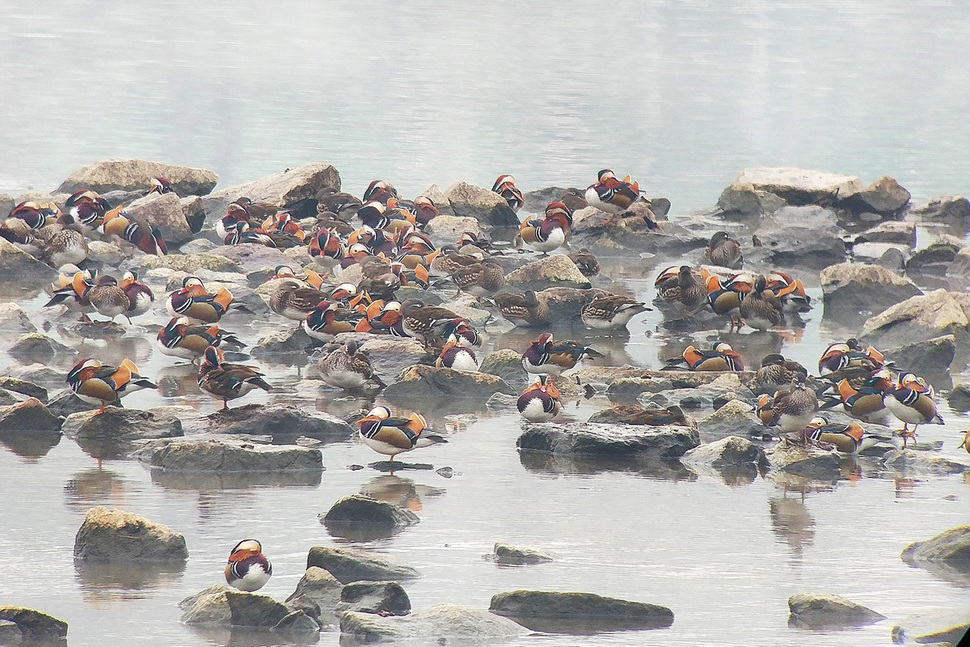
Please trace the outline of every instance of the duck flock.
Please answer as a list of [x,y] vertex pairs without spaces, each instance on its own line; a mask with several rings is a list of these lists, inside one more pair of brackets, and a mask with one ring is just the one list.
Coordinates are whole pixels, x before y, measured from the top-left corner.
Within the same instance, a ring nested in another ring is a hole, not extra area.
[[[274,268],[266,303],[277,317],[294,321],[312,340],[320,378],[336,387],[373,398],[385,385],[363,346],[364,335],[412,338],[432,351],[436,367],[462,372],[478,372],[484,328],[447,306],[414,297],[414,289],[473,296],[478,307],[516,327],[535,329],[534,340],[515,350],[532,382],[520,393],[515,406],[526,422],[554,422],[563,409],[562,384],[575,384],[568,373],[584,360],[604,357],[589,344],[552,336],[548,299],[534,291],[509,288],[504,259],[528,253],[532,259],[562,253],[589,279],[600,274],[600,264],[589,249],[571,246],[574,212],[588,206],[608,214],[601,227],[632,217],[635,203],[644,201],[637,182],[604,169],[587,191],[568,190],[545,207],[543,214],[526,217],[511,237],[489,240],[477,231],[458,232],[448,244],[435,244],[424,230],[440,213],[429,195],[405,200],[389,182],[375,179],[360,198],[328,187],[316,194],[317,213],[293,212],[239,196],[212,228],[223,244],[303,249],[315,261],[305,267],[284,264]],[[750,403],[763,423],[765,438],[856,453],[870,441],[916,443],[919,425],[942,423],[932,386],[920,376],[898,371],[878,350],[850,339],[829,344],[819,359],[816,374],[778,353],[764,357],[749,383],[759,399]],[[159,229],[135,218],[93,190],[75,191],[62,210],[51,202],[24,202],[14,207],[0,227],[0,235],[60,271],[46,306],[72,310],[87,324],[92,316],[128,321],[152,313],[157,297],[133,270],[118,277],[84,267],[90,240],[116,241],[128,256],[172,254]],[[801,279],[779,270],[758,274],[745,270],[741,243],[720,230],[703,250],[707,264],[665,267],[654,280],[655,303],[669,323],[764,331],[784,326],[787,319],[814,307]],[[241,306],[227,287],[210,290],[198,276],[187,276],[179,288],[162,297],[170,318],[157,332],[160,353],[198,365],[198,387],[226,407],[255,389],[273,390],[259,367],[225,360],[247,346],[240,336],[221,327],[223,317]],[[356,421],[362,443],[389,457],[446,440],[431,430],[423,413],[376,406]],[[128,358],[115,367],[84,357],[68,372],[67,383],[79,398],[104,410],[136,390],[157,388]],[[587,328],[609,334],[622,332],[633,318],[654,308],[630,296],[592,288],[585,290],[575,314]],[[246,539],[233,548],[226,570],[226,581],[244,591],[258,590],[273,572],[257,540]],[[704,348],[688,345],[665,370],[745,372],[741,355],[721,340]],[[633,425],[692,424],[679,408],[655,409],[622,404],[614,409],[618,421]],[[511,175],[501,175],[491,188],[517,214],[526,201]],[[869,432],[866,425],[896,419],[901,427],[892,438]],[[151,178],[149,193],[169,193],[173,188],[165,178]],[[825,412],[838,410],[854,418],[850,424],[829,422]],[[648,230],[663,230],[663,224],[648,216],[643,221]],[[398,300],[397,293],[407,286],[409,298]],[[970,432],[961,445],[970,452]]]

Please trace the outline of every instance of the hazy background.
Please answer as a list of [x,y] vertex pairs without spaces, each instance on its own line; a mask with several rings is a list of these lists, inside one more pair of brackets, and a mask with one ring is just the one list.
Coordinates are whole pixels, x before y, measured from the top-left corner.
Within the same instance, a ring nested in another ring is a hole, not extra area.
[[412,196],[433,182],[445,185],[460,178],[489,186],[498,174],[512,172],[525,190],[554,184],[588,186],[602,166],[633,175],[650,194],[670,196],[677,211],[713,204],[722,188],[746,165],[793,165],[857,174],[868,181],[889,173],[919,197],[970,192],[968,167],[970,83],[966,60],[970,10],[959,2],[886,3],[878,0],[739,1],[609,2],[370,3],[366,2],[159,1],[150,3],[0,1],[0,190],[52,189],[74,168],[103,158],[129,156],[211,168],[225,186],[308,161],[329,161],[340,170],[346,188],[359,194],[368,181],[381,176]]

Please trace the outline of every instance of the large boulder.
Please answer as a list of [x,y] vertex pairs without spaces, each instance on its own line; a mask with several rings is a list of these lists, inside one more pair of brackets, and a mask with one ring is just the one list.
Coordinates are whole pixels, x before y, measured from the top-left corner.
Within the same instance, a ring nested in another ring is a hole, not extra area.
[[370,361],[373,369],[381,381],[386,384],[394,383],[403,370],[416,364],[423,364],[432,363],[436,355],[430,353],[418,340],[411,338],[401,338],[388,335],[378,335],[367,333],[342,333],[336,337],[336,343],[345,343],[352,340],[361,342],[359,349]]
[[185,216],[181,201],[176,194],[172,193],[152,194],[139,199],[127,206],[125,210],[136,222],[148,228],[155,227],[159,228],[166,243],[176,245],[189,240],[193,237],[193,233]]
[[890,216],[898,214],[908,205],[911,195],[909,191],[903,187],[892,177],[884,176],[866,187],[854,192],[847,189],[839,192],[840,206],[847,208],[856,213],[873,212],[885,216]]
[[0,239],[0,287],[7,296],[16,296],[34,292],[38,289],[48,285],[57,278],[57,271],[41,261],[36,259],[5,239]]
[[507,201],[499,195],[487,189],[464,182],[456,182],[447,188],[444,194],[452,210],[456,216],[476,218],[481,224],[493,227],[518,227],[520,223],[516,214],[508,205]]
[[358,581],[344,586],[341,592],[340,601],[336,609],[338,613],[347,611],[376,614],[383,616],[403,616],[411,613],[411,605],[409,597],[402,586],[396,582],[380,582]]
[[581,627],[588,631],[614,631],[636,629],[655,629],[670,627],[674,621],[674,614],[669,608],[647,603],[628,601],[589,593],[565,592],[550,592],[520,590],[495,594],[491,599],[489,610],[493,613],[511,618],[526,627],[538,631],[559,631]]
[[57,435],[64,421],[50,412],[46,406],[33,396],[23,401],[15,404],[0,407],[0,437],[8,433],[51,434]]
[[288,326],[280,330],[272,330],[262,337],[252,346],[251,353],[253,357],[258,358],[269,356],[290,355],[299,355],[299,360],[305,360],[307,348],[314,344],[315,340],[308,336],[301,324],[294,326]]
[[189,557],[184,537],[161,524],[154,523],[142,517],[121,510],[96,507],[88,510],[75,539],[74,556],[76,560],[100,562],[160,562],[183,561]]
[[458,371],[448,368],[423,365],[418,364],[406,369],[401,373],[398,381],[388,386],[382,396],[392,403],[403,404],[416,400],[424,402],[441,400],[468,399],[484,402],[495,392],[512,395],[515,391],[501,378],[487,373]]
[[762,220],[755,234],[761,240],[762,246],[756,250],[764,255],[767,262],[776,267],[805,267],[819,270],[831,264],[844,262],[846,255],[846,247],[841,235],[836,214],[828,209],[814,206],[785,206]]
[[161,178],[167,180],[178,195],[206,195],[216,186],[218,178],[216,174],[208,170],[134,159],[108,159],[74,170],[63,183],[56,189],[54,193],[72,193],[84,189],[92,189],[100,193],[116,190],[146,192],[150,187],[150,178]]
[[579,270],[567,255],[557,254],[540,258],[521,267],[509,273],[506,278],[507,284],[511,287],[523,290],[544,290],[548,288],[562,287],[586,289],[591,287],[591,283]]
[[301,609],[295,610],[288,606],[278,602],[268,596],[233,590],[222,584],[209,586],[193,596],[186,597],[178,605],[183,611],[181,621],[186,624],[207,627],[218,627],[226,629],[238,627],[255,630],[269,630],[294,636],[313,636],[319,632],[318,623]]
[[437,215],[425,227],[423,232],[433,240],[441,244],[455,244],[464,233],[469,232],[481,237],[482,230],[479,220],[473,217],[465,216]]
[[939,389],[948,389],[951,383],[951,378],[949,368],[954,359],[956,352],[956,339],[954,335],[945,335],[938,337],[919,341],[901,346],[887,347],[883,349],[885,357],[891,359],[896,366],[925,378]]
[[343,584],[364,580],[371,581],[389,581],[405,579],[413,579],[419,576],[418,571],[411,567],[404,565],[385,557],[366,551],[348,548],[313,547],[308,551],[307,568],[316,567],[327,570]]
[[865,265],[850,263],[842,263],[826,267],[821,271],[820,280],[823,293],[824,317],[861,323],[864,319],[874,313],[878,313],[913,296],[921,295],[922,291],[911,281],[879,265]]
[[292,608],[301,609],[312,614],[320,626],[336,624],[336,608],[340,600],[344,585],[325,569],[313,566],[308,568],[299,581],[294,591],[284,602]]
[[224,256],[217,255],[212,253],[198,253],[196,254],[171,254],[163,256],[147,255],[140,260],[141,270],[146,271],[161,268],[165,268],[194,275],[203,270],[215,272],[223,272],[242,273],[243,269],[237,264]]
[[947,580],[965,584],[970,583],[970,526],[958,526],[947,530],[927,540],[911,543],[901,552],[901,558],[910,565],[922,567]]
[[209,253],[227,258],[248,273],[266,269],[274,270],[281,265],[293,266],[293,261],[280,250],[255,243],[244,243],[236,245],[225,245],[212,249]]
[[70,357],[77,354],[76,350],[65,345],[46,335],[39,333],[26,333],[17,337],[16,341],[7,351],[10,356],[25,364],[39,363],[48,364],[58,355],[65,357]]
[[[333,188],[339,191],[341,186],[341,180],[338,172],[332,165],[323,163],[312,163],[265,176],[247,183],[226,188],[213,192],[207,200],[207,211],[210,215],[216,212],[221,217],[224,213],[223,209],[224,205],[245,196],[256,203],[267,203],[280,208],[289,208],[303,201],[315,200],[318,193],[325,188]],[[211,206],[214,202],[222,204],[215,207]]]
[[0,606],[0,621],[8,621],[14,623],[19,631],[16,641],[0,642],[0,644],[18,645],[22,639],[28,645],[66,645],[66,639],[68,631],[68,623],[42,612],[29,608],[14,606]]
[[914,253],[905,263],[905,268],[908,275],[918,277],[941,277],[951,273],[949,269],[954,268],[959,254],[964,247],[963,241],[955,236],[943,235],[935,240],[928,246]]
[[833,451],[826,451],[816,447],[783,440],[765,452],[772,472],[779,471],[807,479],[835,483],[841,476],[841,464],[838,454]]
[[516,622],[482,610],[446,603],[434,605],[422,611],[403,616],[387,616],[349,611],[342,614],[340,620],[341,642],[346,638],[348,644],[381,642],[425,644],[440,644],[476,645],[508,640],[525,635],[528,631]]
[[885,619],[883,615],[838,595],[821,593],[799,593],[791,596],[788,601],[790,611],[789,626],[814,630],[837,629],[847,627],[866,626]]
[[869,318],[862,328],[862,342],[882,348],[905,345],[920,340],[924,340],[947,335],[953,335],[959,345],[970,341],[968,326],[970,322],[963,305],[963,295],[949,292],[944,289],[939,289],[927,294],[914,296],[883,311]]
[[567,423],[559,424],[543,423],[526,425],[525,429],[515,443],[521,451],[537,451],[555,454],[581,455],[628,459],[639,458],[677,458],[700,443],[696,430],[678,426],[648,427],[586,423]]
[[680,459],[683,464],[695,471],[707,471],[716,473],[727,482],[738,483],[750,483],[757,475],[759,468],[765,469],[768,465],[764,450],[758,445],[745,438],[737,436],[729,436],[711,443],[706,443],[688,451]]
[[325,525],[329,533],[334,536],[359,541],[367,541],[388,537],[406,527],[417,524],[420,520],[416,514],[410,510],[363,495],[351,495],[337,500],[325,515],[319,515],[321,523]]
[[723,211],[738,211],[747,215],[759,215],[763,213],[762,205],[770,194],[791,205],[830,205],[845,197],[865,190],[859,177],[788,167],[757,167],[745,169],[724,191],[717,202]]
[[249,404],[243,406],[218,411],[206,417],[204,421],[206,431],[215,433],[284,436],[306,436],[323,440],[344,440],[350,438],[356,430],[342,420],[324,412],[309,413],[293,405],[279,404],[267,405]]
[[891,638],[895,644],[906,644],[927,645],[941,647],[948,645],[963,645],[970,628],[970,606],[962,606],[955,608],[938,608],[920,612],[902,619],[891,629]]
[[25,380],[16,379],[11,377],[0,377],[0,387],[2,389],[38,399],[42,402],[48,402],[48,391],[46,388]]
[[732,399],[712,413],[697,422],[697,429],[701,440],[705,442],[741,436],[759,436],[768,431],[758,416],[754,412],[754,408],[749,404],[740,400]]
[[504,348],[492,352],[484,357],[479,368],[481,373],[497,376],[514,389],[521,390],[525,388],[531,380],[530,376],[525,370],[522,365],[521,353],[508,348]]
[[150,463],[153,468],[175,471],[234,472],[249,471],[323,471],[322,452],[318,449],[289,445],[259,445],[234,441],[212,440],[190,440],[170,442],[152,452]]

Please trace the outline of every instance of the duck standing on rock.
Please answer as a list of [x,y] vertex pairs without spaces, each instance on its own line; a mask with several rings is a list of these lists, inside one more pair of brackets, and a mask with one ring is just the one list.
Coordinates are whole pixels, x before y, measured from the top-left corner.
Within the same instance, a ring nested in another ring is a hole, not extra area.
[[779,354],[769,354],[762,359],[761,366],[755,373],[750,386],[755,393],[774,392],[781,387],[790,384],[793,379],[806,380],[808,376],[807,369],[797,362],[787,359]]
[[226,582],[231,586],[239,590],[247,592],[253,592],[258,590],[266,584],[272,575],[272,563],[262,554],[260,542],[254,539],[245,539],[237,544],[232,550],[225,571]]
[[119,404],[121,397],[135,391],[148,388],[155,389],[156,385],[138,374],[138,369],[132,361],[125,358],[118,367],[104,366],[96,359],[86,358],[77,363],[67,375],[66,381],[78,398],[90,404],[101,404],[98,413],[103,413],[106,404]]
[[653,310],[643,303],[624,296],[610,295],[593,299],[581,309],[581,319],[587,327],[600,330],[613,330],[625,327],[632,317],[639,313]]
[[478,297],[485,297],[494,294],[503,288],[505,284],[505,274],[503,269],[496,259],[488,258],[482,262],[462,267],[451,275],[460,291],[468,293]]
[[356,391],[372,385],[378,387],[384,385],[375,373],[367,356],[360,351],[361,342],[356,341],[350,341],[345,344],[334,344],[317,363],[317,368],[323,380],[329,384],[350,391]]
[[427,420],[421,414],[412,413],[406,418],[393,418],[389,409],[379,406],[371,410],[369,414],[356,422],[361,440],[376,452],[390,456],[389,461],[393,461],[395,455],[419,448],[448,442],[442,436],[428,432]]
[[119,286],[125,293],[129,300],[129,308],[123,313],[131,324],[131,317],[145,314],[151,307],[154,302],[154,295],[150,288],[144,283],[140,281],[136,272],[132,271],[126,271],[122,277]]
[[755,280],[753,289],[741,301],[739,308],[740,319],[747,325],[760,331],[765,331],[785,324],[784,309],[782,301],[771,292],[767,290],[766,278],[760,274]]
[[63,275],[59,279],[58,287],[53,286],[52,297],[43,307],[50,307],[62,304],[70,311],[80,313],[79,321],[89,323],[91,322],[87,315],[95,311],[87,297],[87,291],[93,284],[91,271],[76,271],[69,282],[65,282]]
[[838,397],[830,399],[823,404],[823,408],[829,408],[841,404],[848,415],[866,422],[881,422],[886,420],[887,414],[885,403],[886,392],[893,389],[890,371],[883,368],[874,371],[864,380],[844,378],[838,382],[836,386]]
[[204,355],[206,349],[210,346],[219,346],[223,344],[237,349],[246,346],[234,334],[219,329],[218,325],[206,326],[191,325],[187,317],[171,318],[166,326],[160,329],[157,336],[158,345],[162,354],[189,360],[193,363]]
[[889,384],[885,394],[884,402],[887,409],[899,420],[904,423],[904,428],[897,433],[903,438],[904,449],[908,439],[912,438],[915,445],[916,437],[916,430],[920,424],[943,424],[943,420],[937,411],[934,389],[923,380],[910,372],[900,377],[897,384]]
[[562,409],[561,394],[548,380],[548,375],[539,375],[538,380],[529,385],[521,394],[517,401],[517,409],[524,418],[531,422],[548,422],[557,416]]
[[198,375],[198,384],[201,389],[223,400],[223,410],[228,409],[228,400],[238,398],[248,393],[254,388],[260,388],[266,391],[271,391],[272,387],[263,379],[264,375],[255,367],[229,363],[225,363],[223,352],[215,346],[209,346],[204,352]]
[[618,180],[612,170],[604,169],[598,172],[598,181],[586,189],[585,197],[588,204],[602,211],[615,215],[619,214],[629,209],[639,196],[639,185],[628,176],[622,181]]
[[521,224],[519,232],[523,242],[541,253],[546,254],[563,246],[568,240],[573,220],[571,211],[562,202],[552,202],[546,207],[544,219],[541,221],[537,219],[529,219]]
[[308,314],[302,323],[302,327],[308,336],[323,342],[332,342],[337,334],[361,330],[361,322],[364,318],[364,314],[353,309],[341,306],[340,302],[333,302],[329,300],[321,300],[312,312]]
[[718,231],[711,238],[705,250],[705,255],[712,264],[737,270],[741,269],[743,265],[743,257],[740,245],[738,241],[730,237],[728,233],[723,231]]
[[446,343],[435,362],[436,367],[444,367],[463,372],[478,372],[479,370],[477,359],[472,349],[465,346],[460,342],[464,339],[453,334],[448,337]]
[[572,341],[566,341],[554,342],[552,333],[544,333],[531,343],[529,347],[522,355],[522,364],[524,369],[531,374],[549,375],[558,376],[563,372],[574,368],[581,359],[586,357],[591,358],[604,357],[601,353],[583,344]]
[[789,386],[775,392],[773,398],[763,394],[758,402],[757,411],[760,418],[765,426],[779,426],[783,433],[791,433],[802,432],[811,422],[819,408],[818,400],[815,392],[794,378]]
[[841,453],[852,454],[858,453],[865,435],[865,431],[859,423],[853,422],[847,425],[839,424],[831,424],[821,417],[814,417],[807,426],[808,440],[818,443],[826,443],[832,445]]
[[584,247],[575,252],[569,254],[569,257],[585,277],[590,278],[597,276],[600,272],[601,268],[597,258],[591,253],[589,249]]
[[231,292],[225,288],[221,288],[214,294],[208,293],[202,281],[196,277],[186,277],[183,281],[183,287],[169,295],[167,302],[167,309],[171,317],[184,316],[197,323],[208,324],[218,323],[228,310],[233,298]]

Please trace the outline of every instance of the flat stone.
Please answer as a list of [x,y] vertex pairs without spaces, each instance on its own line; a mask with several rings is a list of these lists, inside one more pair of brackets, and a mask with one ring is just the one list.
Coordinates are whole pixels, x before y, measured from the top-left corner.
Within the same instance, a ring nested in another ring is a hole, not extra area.
[[[37,329],[30,321],[18,304],[10,302],[0,303],[0,331],[8,333],[12,332],[17,333],[35,333]],[[0,263],[2,263],[2,256],[4,239],[0,239]]]
[[528,263],[506,275],[506,281],[509,286],[523,290],[544,290],[548,288],[562,287],[586,289],[591,287],[591,283],[580,271],[568,256],[561,254],[553,254]]
[[755,167],[745,169],[725,191],[760,191],[773,194],[794,205],[830,203],[844,197],[858,193],[864,189],[861,180],[855,176],[829,173],[791,167]]
[[912,209],[909,213],[919,218],[924,219],[963,222],[970,219],[970,200],[963,196],[944,195],[934,198],[925,205],[916,209]]
[[777,470],[812,480],[835,482],[840,478],[840,459],[836,452],[825,451],[811,446],[804,446],[782,440],[764,453],[770,462],[771,470]]
[[688,451],[681,458],[681,462],[689,466],[706,466],[717,470],[724,469],[753,466],[758,467],[767,467],[767,461],[764,450],[758,445],[745,438],[737,436],[729,436],[710,443],[706,443]]
[[411,605],[409,597],[402,586],[396,582],[379,582],[359,581],[345,585],[342,590],[340,600],[337,609],[338,613],[348,611],[375,614],[382,616],[403,616],[411,613]]
[[62,431],[69,437],[74,439],[83,447],[96,447],[105,450],[96,454],[104,457],[115,455],[133,447],[134,442],[153,439],[179,437],[184,435],[181,420],[170,408],[161,407],[145,411],[108,406],[102,414],[95,411],[85,411],[71,414],[65,419]]
[[14,606],[0,606],[0,620],[12,621],[19,630],[24,644],[37,645],[66,645],[66,639],[68,631],[68,623],[45,613],[29,608]]
[[181,600],[178,605],[183,611],[180,622],[191,625],[230,627],[232,616],[230,607],[225,595],[232,590],[224,584],[217,584],[208,587],[197,593]]
[[507,348],[494,351],[484,357],[479,368],[480,373],[493,375],[499,377],[515,390],[523,390],[531,380],[529,375],[522,366],[521,353]]
[[630,459],[639,457],[676,458],[699,444],[697,431],[684,427],[671,426],[661,427],[644,427],[587,423],[564,423],[560,424],[542,423],[527,425],[515,444],[521,451],[537,451],[558,454],[595,456]]
[[532,565],[554,561],[555,557],[550,553],[537,548],[526,546],[518,546],[496,542],[493,548],[493,554],[487,556],[490,560],[501,565]]
[[916,228],[913,222],[885,221],[865,231],[856,238],[856,245],[861,242],[894,244],[904,246],[907,250],[916,247]]
[[178,195],[204,195],[210,192],[216,185],[218,178],[216,174],[208,170],[134,159],[108,159],[74,170],[54,192],[70,194],[83,189],[91,189],[101,193],[116,190],[145,192],[150,189],[150,178],[162,178],[167,180]]
[[224,245],[213,249],[208,253],[228,259],[237,266],[242,268],[244,272],[249,273],[267,269],[272,270],[281,265],[294,266],[293,261],[285,254],[281,250],[254,243],[244,243],[236,245]]
[[250,404],[214,412],[203,419],[206,431],[215,433],[284,436],[304,436],[324,440],[348,439],[355,434],[356,430],[344,421],[324,412],[309,413],[295,406],[281,404],[265,405]]
[[221,218],[225,213],[226,204],[244,196],[256,203],[266,203],[281,208],[291,208],[303,202],[312,203],[315,209],[317,194],[324,188],[333,188],[339,191],[341,184],[340,174],[332,165],[324,163],[311,163],[265,176],[250,182],[214,191],[206,200],[206,211],[210,218],[217,214]]
[[0,620],[0,645],[7,646],[13,646],[21,644],[23,639],[23,635],[16,623],[8,620]]
[[253,346],[251,351],[252,356],[256,358],[278,355],[297,354],[305,356],[307,348],[316,342],[309,337],[300,325],[289,325],[284,329],[271,331],[259,339]]
[[589,631],[614,631],[636,629],[655,629],[670,627],[674,621],[674,614],[669,608],[648,603],[634,602],[587,593],[568,593],[518,590],[494,595],[491,599],[489,610],[493,613],[512,618],[524,626],[537,631],[555,631],[580,626]]
[[88,510],[75,539],[74,556],[76,560],[104,562],[159,562],[187,560],[188,554],[184,537],[161,524],[154,523],[142,517],[119,510],[96,507]]
[[375,539],[388,537],[404,528],[419,523],[420,519],[414,512],[389,503],[358,494],[344,497],[335,502],[326,514],[317,516],[331,535],[357,541],[370,541]]
[[437,367],[422,365],[415,365],[404,370],[397,381],[386,388],[382,396],[392,403],[405,404],[416,399],[420,401],[439,400],[443,399],[452,400],[457,398],[478,400],[484,402],[494,393],[514,394],[514,390],[501,378],[487,373],[478,372],[474,373],[459,371],[444,367]]
[[789,626],[814,630],[835,629],[850,627],[866,626],[885,619],[883,615],[838,595],[823,593],[799,593],[790,597],[788,601],[790,611]]
[[21,380],[10,377],[0,377],[0,388],[27,396],[36,398],[42,402],[48,402],[48,392],[46,388],[25,380]]
[[874,313],[878,313],[913,296],[922,295],[922,291],[911,281],[879,265],[865,265],[849,263],[841,263],[821,269],[820,280],[823,292],[824,317],[860,322]]
[[927,452],[910,449],[896,449],[883,455],[882,464],[886,468],[908,476],[921,475],[935,475],[956,474],[970,471],[970,466],[950,459],[943,456],[933,455]]
[[438,215],[425,226],[424,231],[432,240],[444,244],[456,244],[463,233],[470,232],[480,237],[483,231],[477,218],[466,216],[460,216]]
[[419,577],[418,571],[413,568],[368,551],[346,548],[312,547],[308,553],[307,568],[315,566],[327,570],[343,584],[364,580],[371,581],[394,581]]
[[55,356],[70,357],[77,354],[77,351],[64,345],[50,337],[40,333],[26,333],[17,337],[16,341],[7,351],[10,356],[25,364],[40,363],[50,363]]
[[715,440],[743,436],[759,436],[768,431],[761,421],[755,414],[752,406],[740,400],[730,400],[711,414],[697,421],[697,429],[701,439],[708,442]]
[[884,348],[884,356],[891,359],[897,368],[923,377],[936,386],[941,385],[946,389],[950,376],[949,368],[954,359],[956,352],[956,337],[950,334],[938,337],[905,345]]
[[228,440],[186,440],[166,443],[151,454],[151,467],[174,471],[237,472],[260,471],[323,471],[322,454],[320,450],[291,445],[260,445]]
[[908,274],[919,276],[945,276],[955,264],[960,251],[964,248],[963,241],[955,236],[943,235],[928,246],[915,252],[907,259],[905,267]]
[[63,420],[50,412],[44,404],[33,396],[23,401],[15,404],[0,407],[0,436],[11,433],[28,434],[57,434],[61,428]]
[[958,526],[947,530],[927,540],[914,542],[906,547],[901,553],[901,557],[906,563],[923,568],[946,580],[964,584],[970,583],[970,526]]
[[461,645],[489,643],[508,640],[529,633],[525,628],[513,621],[482,610],[445,603],[434,605],[422,611],[404,616],[383,617],[376,614],[346,612],[341,615],[340,622],[341,636],[354,643],[413,641],[419,644],[457,644]]
[[956,293],[947,292],[944,288],[925,294],[912,297],[885,310],[869,318],[862,328],[862,342],[883,348],[911,343],[915,340],[923,340],[952,334],[960,345],[968,341],[967,327],[970,323],[962,304]]
[[846,258],[846,249],[836,215],[833,211],[817,206],[787,206],[764,218],[755,233],[762,242],[762,247],[756,248],[766,255],[766,260],[776,267],[805,267],[819,270],[832,264],[843,262]]

